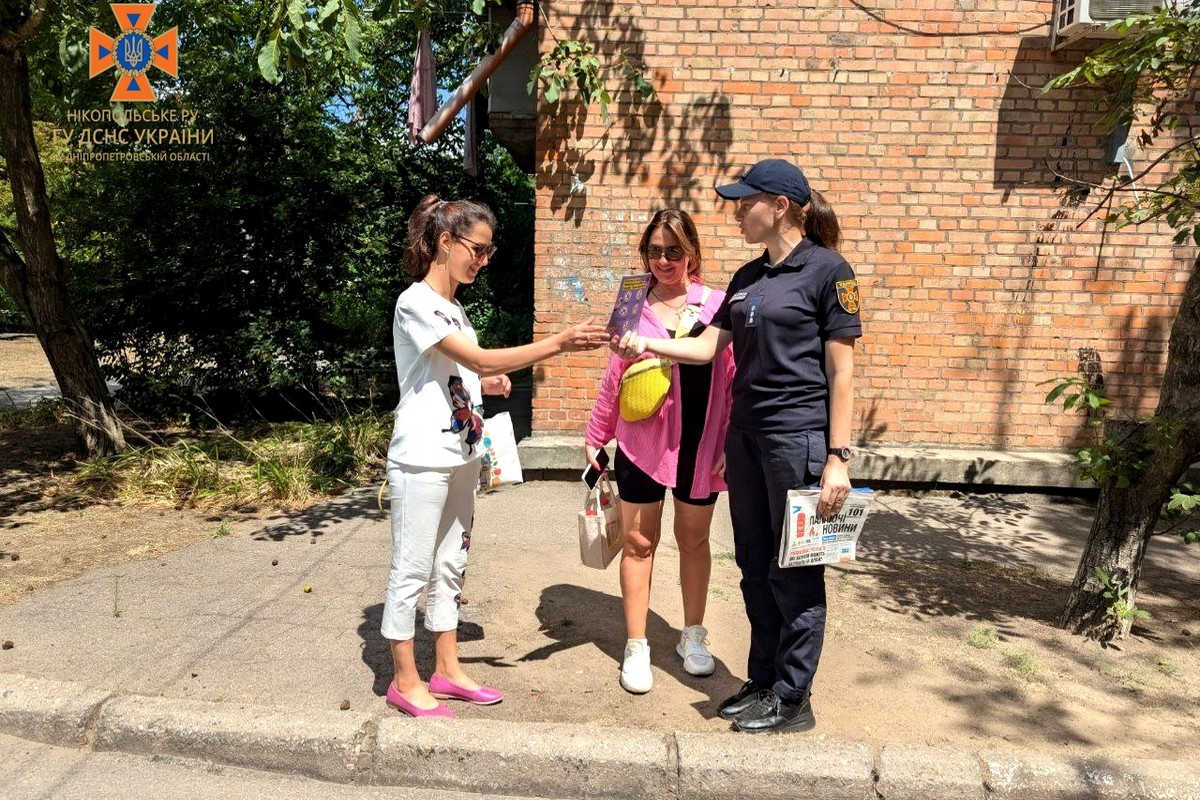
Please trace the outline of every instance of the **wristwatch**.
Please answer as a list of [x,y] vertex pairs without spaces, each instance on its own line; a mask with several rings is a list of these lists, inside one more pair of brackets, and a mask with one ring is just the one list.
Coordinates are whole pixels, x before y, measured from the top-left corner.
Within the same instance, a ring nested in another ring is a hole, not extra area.
[[828,448],[828,455],[836,456],[844,462],[848,462],[851,457],[851,449],[847,446],[837,448]]

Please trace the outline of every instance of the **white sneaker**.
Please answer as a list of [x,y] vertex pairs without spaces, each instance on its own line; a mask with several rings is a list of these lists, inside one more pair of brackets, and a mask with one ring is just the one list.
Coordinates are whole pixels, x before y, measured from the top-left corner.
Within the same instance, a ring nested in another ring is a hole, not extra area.
[[629,639],[626,645],[620,676],[620,684],[626,691],[636,694],[643,694],[650,691],[653,686],[653,677],[650,664],[650,652],[648,644],[645,640]]
[[709,676],[715,671],[715,662],[706,645],[707,630],[701,624],[683,628],[677,649],[677,653],[683,658],[685,672],[695,676]]

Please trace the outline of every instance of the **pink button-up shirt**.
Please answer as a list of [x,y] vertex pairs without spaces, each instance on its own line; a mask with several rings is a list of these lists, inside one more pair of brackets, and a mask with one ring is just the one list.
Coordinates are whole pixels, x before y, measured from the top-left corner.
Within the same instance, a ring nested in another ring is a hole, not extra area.
[[[632,362],[615,354],[610,355],[598,396],[591,413],[585,434],[586,444],[599,448],[616,438],[621,450],[633,464],[663,486],[676,488],[678,462],[682,427],[678,364],[673,365],[671,386],[665,400],[656,413],[641,421],[628,422],[620,417],[618,395],[621,376]],[[716,463],[723,450],[729,421],[730,397],[734,366],[731,349],[727,347],[714,360],[704,428],[698,448],[694,479],[687,496],[697,500],[727,488],[723,478],[713,473]],[[670,338],[667,329],[649,307],[648,301],[643,307],[638,334],[648,338]],[[724,292],[711,290],[701,309],[700,321],[708,325],[724,298]],[[688,293],[688,304],[700,304],[705,290],[700,283],[692,283]],[[642,358],[655,357],[650,352]]]

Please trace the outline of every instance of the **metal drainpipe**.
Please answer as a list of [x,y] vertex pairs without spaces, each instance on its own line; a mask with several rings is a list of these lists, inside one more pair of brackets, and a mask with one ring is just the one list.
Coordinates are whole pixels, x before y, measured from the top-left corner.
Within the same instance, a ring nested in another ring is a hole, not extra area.
[[506,31],[498,50],[483,60],[425,125],[417,135],[426,144],[436,141],[457,114],[474,96],[484,83],[529,31],[533,29],[535,20],[535,6],[533,0],[519,0],[516,10],[516,17]]

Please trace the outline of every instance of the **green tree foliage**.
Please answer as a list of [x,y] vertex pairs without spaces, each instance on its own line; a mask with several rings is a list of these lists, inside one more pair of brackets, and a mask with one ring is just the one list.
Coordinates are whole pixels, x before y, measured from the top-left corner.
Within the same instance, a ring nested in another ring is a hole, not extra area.
[[[179,26],[183,67],[155,107],[186,109],[197,114],[197,128],[214,130],[206,162],[53,162],[47,164],[59,236],[82,314],[97,341],[104,369],[124,386],[127,399],[159,402],[181,395],[292,390],[358,392],[395,385],[389,358],[391,313],[396,295],[407,285],[400,266],[408,212],[425,193],[479,199],[497,211],[499,252],[475,286],[462,295],[486,343],[507,345],[528,339],[532,332],[532,184],[489,137],[482,142],[479,177],[466,176],[461,168],[461,125],[433,146],[411,147],[405,120],[416,32],[414,15],[400,13],[384,21],[363,20],[352,48],[337,24],[311,31],[312,16],[330,7],[310,8],[303,41],[280,34],[296,69],[274,84],[262,78],[263,56],[250,45],[265,23],[239,2],[207,4],[201,15],[192,4],[160,5],[153,22],[156,29]],[[494,31],[477,22],[466,0],[430,10],[443,86],[456,84],[494,38]],[[45,119],[58,119],[63,89],[47,93],[41,110]],[[70,50],[62,47],[67,75],[90,91],[111,91],[70,71]],[[78,28],[60,30],[63,41],[80,41]]]
[[67,273],[57,245],[35,128],[33,101],[36,94],[29,63],[44,51],[45,32],[51,28],[50,19],[64,21],[89,3],[69,0],[54,4],[47,0],[13,0],[0,5],[0,132],[6,176],[11,188],[12,210],[16,230],[0,230],[0,284],[29,322],[49,360],[84,451],[90,455],[106,455],[125,448],[124,437],[100,369],[94,346],[70,301],[67,290]]
[[[1103,87],[1104,121],[1110,131],[1129,125],[1137,146],[1165,145],[1160,155],[1126,183],[1113,187],[1130,200],[1109,216],[1109,221],[1122,226],[1163,218],[1175,231],[1175,243],[1192,242],[1200,246],[1200,132],[1195,128],[1195,92],[1200,86],[1200,15],[1189,3],[1172,3],[1151,14],[1138,15],[1110,24],[1122,36],[1096,49],[1074,69],[1047,83],[1046,91],[1087,84]],[[1170,171],[1157,185],[1145,186],[1139,182],[1166,162]],[[1139,189],[1142,195],[1133,199],[1133,188]]]
[[628,88],[637,102],[648,100],[655,95],[653,86],[638,67],[622,53],[613,64],[606,66],[601,60],[593,43],[574,39],[556,41],[555,47],[542,57],[530,75],[528,90],[532,95],[540,84],[544,99],[551,105],[557,104],[574,90],[585,108],[597,102],[600,107],[602,121],[608,122],[608,107],[613,101],[613,95],[607,86],[606,73],[615,71],[620,76],[622,89]]
[[[1137,618],[1136,591],[1147,544],[1155,534],[1175,533],[1191,544],[1200,540],[1190,521],[1198,506],[1196,487],[1182,480],[1191,464],[1200,458],[1200,260],[1196,260],[1179,299],[1155,415],[1141,420],[1107,417],[1107,400],[1090,379],[1070,378],[1051,391],[1046,400],[1089,410],[1100,434],[1095,444],[1080,451],[1081,470],[1101,487],[1097,511],[1062,620],[1067,629],[1103,641],[1125,636]],[[1161,219],[1174,230],[1175,243],[1200,242],[1200,133],[1194,126],[1196,92],[1200,87],[1200,18],[1189,4],[1172,4],[1152,14],[1136,16],[1114,25],[1122,36],[1094,50],[1078,67],[1047,84],[1047,91],[1085,84],[1099,85],[1110,127],[1128,124],[1140,146],[1154,145],[1162,153],[1126,184],[1111,185],[1100,206],[1104,209],[1117,194],[1127,199],[1106,220],[1120,227]],[[1159,524],[1165,510],[1168,524]]]
[[[7,199],[0,204],[8,295],[0,299],[0,326],[33,328],[42,340],[71,344],[49,358],[93,378],[67,388],[82,408],[108,405],[89,341],[95,337],[107,376],[122,381],[127,401],[219,390],[250,392],[263,388],[352,389],[364,374],[389,384],[386,350],[392,298],[405,284],[398,267],[407,211],[425,191],[483,200],[498,213],[500,253],[464,298],[486,344],[513,344],[532,334],[532,185],[500,148],[485,138],[478,179],[465,180],[457,163],[463,133],[453,127],[435,146],[413,150],[403,125],[417,29],[432,28],[442,86],[453,88],[498,41],[500,33],[478,18],[494,0],[317,0],[185,0],[157,5],[152,32],[179,27],[182,70],[176,81],[154,72],[159,107],[197,114],[196,127],[214,133],[206,162],[68,162],[52,135],[72,109],[108,109],[113,76],[88,81],[87,28],[114,31],[111,9],[102,0],[13,0],[0,9],[2,42],[30,68],[12,73],[14,91],[32,98],[36,151],[45,163],[46,192],[26,193],[55,228],[36,231],[40,254],[26,274],[19,258],[35,230],[21,231]],[[68,283],[87,330],[58,302],[60,321],[26,317],[29,300]],[[122,446],[110,409],[103,426],[81,418],[89,452],[110,452]],[[598,100],[606,108],[600,65],[594,63],[578,86],[586,105]],[[624,59],[615,67],[643,98],[653,91],[634,66]],[[67,338],[51,332],[65,324],[74,331]],[[555,87],[558,75],[545,74],[544,86]],[[569,55],[563,74],[579,59]]]

